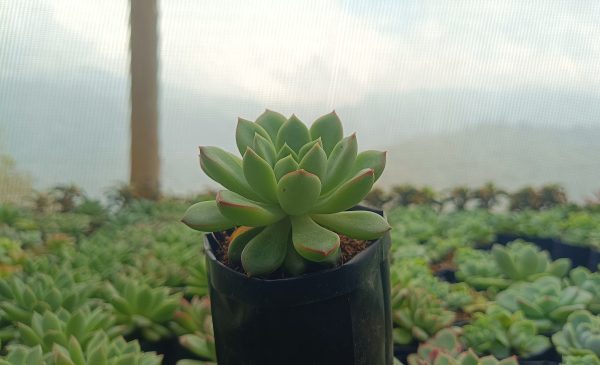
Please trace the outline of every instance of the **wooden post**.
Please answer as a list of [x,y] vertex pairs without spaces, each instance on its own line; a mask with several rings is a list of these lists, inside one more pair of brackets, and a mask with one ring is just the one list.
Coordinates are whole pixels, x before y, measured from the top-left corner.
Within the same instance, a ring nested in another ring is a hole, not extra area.
[[157,23],[158,15],[157,0],[130,0],[130,50],[131,60],[130,64],[131,84],[131,158],[130,183],[136,196],[147,199],[155,200],[160,197],[160,170],[158,124],[158,34]]

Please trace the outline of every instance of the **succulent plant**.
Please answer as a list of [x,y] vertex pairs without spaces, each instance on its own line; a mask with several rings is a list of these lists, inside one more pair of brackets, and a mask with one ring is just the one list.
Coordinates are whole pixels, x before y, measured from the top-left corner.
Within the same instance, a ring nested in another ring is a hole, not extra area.
[[517,240],[506,246],[496,244],[492,248],[492,254],[501,272],[512,281],[531,281],[542,275],[550,275],[558,277],[564,277],[569,271],[571,264],[569,259],[559,259],[551,262],[548,252],[539,250],[535,245],[519,240]]
[[512,356],[502,360],[499,360],[492,356],[488,356],[480,358],[471,350],[464,351],[464,348],[459,338],[460,328],[447,328],[440,331],[435,336],[419,346],[417,353],[408,356],[408,365],[499,365],[518,365],[516,357]]
[[176,333],[180,336],[179,339],[181,345],[193,353],[204,359],[216,361],[216,354],[210,307],[210,301],[208,297],[199,298],[195,297],[189,302],[182,298],[180,309],[175,313],[173,326]]
[[540,354],[547,350],[550,346],[550,342],[548,338],[538,334],[537,329],[533,321],[528,320],[524,318],[521,312],[511,313],[502,307],[496,306],[492,306],[484,313],[476,313],[472,322],[463,328],[463,340],[466,346],[473,349],[478,355],[492,355],[500,359],[508,357],[513,354],[524,357],[529,357]]
[[584,355],[593,355],[600,356],[600,317],[596,316],[585,310],[580,310],[572,313],[568,318],[567,322],[561,330],[552,336],[552,340],[558,352],[564,356],[569,355],[573,355],[577,356]]
[[573,356],[574,355],[568,356],[564,356],[561,364],[566,365],[600,365],[600,359],[595,355],[587,354],[589,355]]
[[52,276],[41,272],[32,273],[22,277],[14,275],[4,280],[0,280],[0,306],[4,319],[10,322],[29,324],[34,312],[56,311],[63,308],[69,311],[74,311],[88,302],[95,288],[95,282],[81,283],[77,282],[72,273],[63,270]]
[[385,153],[374,151],[357,152],[356,134],[343,138],[343,128],[340,120],[335,112],[320,117],[308,128],[293,114],[288,120],[281,114],[267,110],[254,122],[239,118],[236,132],[236,143],[243,159],[216,147],[200,147],[200,166],[207,175],[227,189],[218,192],[215,200],[196,203],[187,210],[182,221],[190,227],[202,231],[222,231],[238,226],[251,227],[230,242],[228,256],[232,264],[241,265],[249,276],[267,276],[282,267],[291,275],[298,275],[305,271],[307,262],[336,263],[340,253],[340,234],[353,238],[368,240],[377,239],[390,229],[386,221],[375,213],[364,211],[346,211],[362,201],[385,168]]
[[18,327],[20,335],[19,342],[30,347],[40,346],[44,352],[50,352],[55,344],[64,346],[68,346],[71,337],[75,337],[82,346],[85,346],[95,335],[99,331],[103,331],[111,337],[116,337],[122,330],[118,327],[114,326],[114,318],[109,311],[100,308],[92,309],[84,307],[73,313],[61,309],[56,313],[47,311],[42,314],[36,312],[33,313],[30,326],[19,322]]
[[394,342],[401,344],[409,344],[415,340],[420,341],[424,341],[436,333],[441,329],[450,326],[456,317],[453,312],[446,310],[443,302],[422,288],[403,288],[392,293],[392,316],[395,325],[394,332]]
[[510,284],[510,281],[502,275],[496,263],[490,253],[486,251],[476,250],[472,248],[460,248],[455,252],[454,261],[457,265],[456,278],[460,281],[465,282],[474,288],[482,290],[490,288],[495,290],[507,288]]
[[141,283],[135,280],[122,278],[111,285],[106,286],[105,300],[113,306],[116,317],[116,322],[125,327],[124,334],[129,334],[136,330],[140,331],[142,336],[149,341],[157,341],[162,338],[168,336],[170,333],[166,325],[172,319],[180,301],[181,293],[171,294],[170,289],[165,287],[151,287],[144,283]]
[[84,346],[76,336],[71,336],[65,345],[53,344],[51,351],[46,351],[39,345],[33,347],[17,346],[11,346],[8,354],[4,359],[0,359],[0,365],[89,365],[93,364],[104,365],[161,365],[163,356],[158,356],[154,353],[143,353],[137,341],[127,342],[121,337],[113,339],[102,331],[97,331]]
[[579,267],[572,269],[569,275],[570,280],[573,284],[582,289],[588,292],[592,295],[592,300],[588,304],[588,308],[592,313],[596,314],[600,314],[600,273],[596,272],[592,273],[586,268],[582,267]]
[[496,302],[500,305],[512,312],[522,311],[525,317],[533,321],[536,325],[540,333],[548,334],[558,331],[566,321],[568,316],[573,312],[577,310],[585,309],[587,304],[592,300],[592,295],[586,291],[575,286],[564,287],[560,279],[552,276],[546,276],[540,278],[533,282],[526,282],[516,283],[496,296]]

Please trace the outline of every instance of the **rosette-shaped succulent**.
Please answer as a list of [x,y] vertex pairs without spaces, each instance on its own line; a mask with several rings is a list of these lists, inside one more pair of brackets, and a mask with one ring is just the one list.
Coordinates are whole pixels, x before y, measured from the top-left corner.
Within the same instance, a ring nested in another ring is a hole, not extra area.
[[561,279],[551,276],[546,276],[540,278],[533,282],[523,282],[514,284],[506,290],[498,294],[496,298],[497,303],[512,312],[521,310],[527,319],[532,320],[541,333],[553,333],[560,329],[567,319],[570,314],[577,310],[585,309],[587,304],[592,300],[592,295],[586,291],[575,286],[563,286]]
[[593,355],[600,356],[600,317],[596,316],[585,310],[581,310],[573,313],[569,316],[567,322],[561,331],[552,336],[552,340],[558,352],[564,356],[569,355],[573,355],[577,356],[584,355]]
[[208,232],[221,231],[236,227],[243,227],[232,239],[228,248],[228,257],[231,264],[241,265],[249,276],[267,276],[282,267],[290,275],[298,275],[305,271],[308,262],[336,263],[340,255],[340,234],[352,238],[366,240],[377,239],[391,228],[380,215],[365,211],[346,211],[362,201],[385,168],[385,153],[376,151],[357,152],[356,134],[344,138],[342,123],[335,112],[320,117],[309,128],[294,115],[288,119],[278,113],[267,110],[254,122],[239,118],[236,132],[236,143],[242,159],[217,147],[200,147],[200,166],[207,175],[227,189],[218,192],[215,200],[196,203],[189,208],[182,221],[192,228]]
[[465,351],[463,346],[459,338],[460,328],[448,328],[440,331],[432,338],[419,346],[417,353],[408,356],[408,365],[518,365],[516,357],[514,356],[499,360],[492,356],[479,357],[474,351],[470,349]]

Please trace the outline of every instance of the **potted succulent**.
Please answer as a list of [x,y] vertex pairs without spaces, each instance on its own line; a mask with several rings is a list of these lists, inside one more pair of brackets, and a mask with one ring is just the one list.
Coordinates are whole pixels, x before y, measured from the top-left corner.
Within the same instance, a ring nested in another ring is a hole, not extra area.
[[335,112],[320,117],[309,128],[293,114],[289,119],[278,113],[267,110],[254,122],[239,118],[236,132],[236,143],[242,158],[216,147],[200,147],[200,164],[203,171],[226,189],[218,192],[215,200],[196,203],[187,210],[182,221],[191,228],[205,232],[205,248],[217,358],[220,365],[319,364],[371,364],[392,365],[393,355],[388,253],[390,244],[389,226],[382,213],[358,206],[385,169],[385,153],[376,151],[357,152],[356,134],[344,138],[342,123]]

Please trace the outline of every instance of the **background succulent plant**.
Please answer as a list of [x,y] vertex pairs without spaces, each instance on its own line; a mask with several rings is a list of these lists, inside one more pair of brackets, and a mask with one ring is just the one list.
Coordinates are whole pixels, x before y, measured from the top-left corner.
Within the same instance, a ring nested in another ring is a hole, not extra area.
[[202,231],[222,231],[238,226],[251,227],[231,241],[228,256],[231,263],[241,265],[249,276],[267,276],[282,267],[290,274],[297,275],[305,271],[307,262],[337,263],[340,251],[340,233],[352,238],[369,240],[381,237],[390,227],[382,217],[372,212],[347,210],[362,201],[385,168],[385,153],[376,151],[357,152],[356,134],[344,138],[342,123],[335,112],[320,117],[309,128],[293,114],[289,119],[278,113],[267,110],[254,122],[239,118],[236,132],[236,143],[242,159],[217,147],[200,147],[200,166],[207,175],[227,189],[218,192],[215,200],[200,202],[192,205],[184,215],[183,222],[192,228]]
[[551,276],[546,276],[540,278],[533,282],[525,282],[517,283],[500,293],[496,297],[496,303],[513,312],[522,311],[525,317],[533,321],[541,333],[550,334],[555,332],[561,328],[571,313],[577,310],[585,309],[587,304],[592,300],[592,295],[586,291],[575,286],[570,286],[564,287],[561,279]]
[[548,338],[538,334],[535,324],[531,321],[524,318],[521,312],[512,313],[498,306],[492,306],[484,313],[476,313],[473,322],[467,325],[463,329],[463,340],[466,346],[472,348],[480,355],[492,355],[498,358],[506,358],[512,354],[516,354],[524,357],[528,357],[540,354],[547,350],[550,346],[550,342]]
[[459,337],[460,328],[447,328],[440,331],[433,337],[419,346],[417,353],[409,355],[407,359],[409,365],[480,365],[517,365],[516,357],[512,356],[502,360],[499,360],[492,356],[487,356],[480,358],[475,352],[470,349],[465,351]]
[[572,270],[569,275],[569,278],[572,284],[592,294],[592,300],[588,304],[588,308],[592,313],[596,314],[600,314],[600,273],[596,272],[592,273],[586,268],[581,267],[577,267]]
[[415,341],[424,341],[435,334],[441,329],[451,325],[455,318],[454,313],[446,309],[442,301],[432,295],[422,288],[404,288],[396,291],[392,295],[392,316],[396,327],[394,329],[394,342],[400,344],[409,344]]
[[552,340],[558,352],[563,355],[591,355],[600,356],[600,317],[596,316],[585,310],[580,310],[569,315],[567,322],[561,330],[552,336]]

